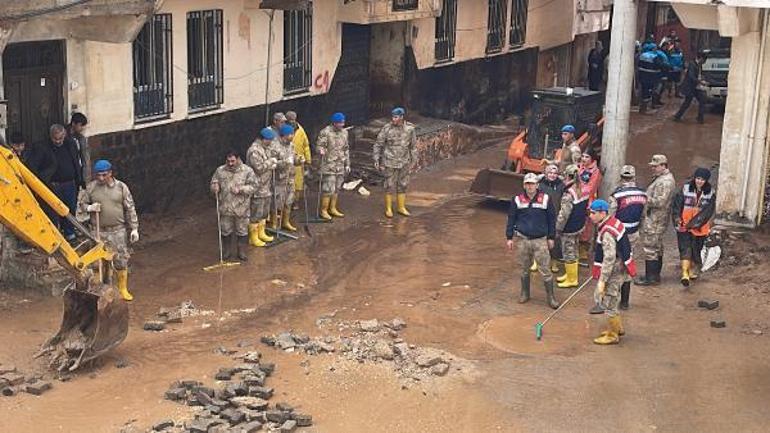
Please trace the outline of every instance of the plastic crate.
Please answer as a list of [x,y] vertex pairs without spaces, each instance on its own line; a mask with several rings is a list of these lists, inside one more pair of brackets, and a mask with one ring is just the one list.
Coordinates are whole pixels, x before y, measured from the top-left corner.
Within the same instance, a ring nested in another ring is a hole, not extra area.
[[[534,159],[553,158],[556,150],[561,147],[561,128],[566,124],[572,124],[577,129],[576,138],[582,134],[603,115],[604,93],[583,88],[574,88],[569,95],[567,88],[559,87],[554,88],[534,90],[531,114],[527,123],[528,127],[527,141],[529,156]],[[548,143],[544,153],[545,136],[548,135]]]

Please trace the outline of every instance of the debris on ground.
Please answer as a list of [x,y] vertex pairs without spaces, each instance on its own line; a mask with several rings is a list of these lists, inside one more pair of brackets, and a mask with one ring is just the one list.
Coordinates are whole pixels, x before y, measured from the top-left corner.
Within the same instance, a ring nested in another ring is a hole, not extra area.
[[711,320],[710,325],[713,328],[725,328],[726,326],[726,322],[723,320]]
[[[440,377],[447,375],[453,367],[456,371],[471,368],[469,363],[437,349],[416,346],[406,342],[397,334],[408,325],[403,319],[398,318],[388,321],[381,321],[377,319],[361,320],[354,322],[339,321],[335,327],[343,335],[335,336],[311,337],[291,332],[284,332],[274,335],[266,335],[261,338],[262,343],[279,350],[315,355],[336,353],[340,357],[360,363],[386,363],[402,378],[420,382],[434,376]],[[330,325],[327,320],[323,325]]]
[[41,395],[52,388],[51,382],[44,380],[41,375],[27,375],[17,370],[15,366],[8,364],[0,364],[0,395],[10,397],[17,395],[20,391],[37,396]]
[[191,379],[173,382],[165,393],[164,398],[186,406],[195,407],[197,411],[192,419],[175,421],[167,419],[154,424],[148,432],[182,433],[241,433],[262,431],[273,432],[295,432],[299,428],[312,426],[312,416],[295,410],[293,406],[283,402],[272,404],[268,401],[275,395],[275,390],[265,384],[276,368],[274,364],[263,361],[261,353],[257,351],[249,351],[233,357],[241,363],[230,367],[221,367],[214,376],[218,383],[218,388],[207,386],[203,382]]
[[163,331],[166,327],[166,322],[158,320],[151,320],[144,323],[143,328],[146,331],[156,331],[154,332]]
[[713,310],[719,307],[719,301],[717,300],[709,300],[705,299],[703,300],[699,300],[697,304],[699,308],[703,308],[709,310]]

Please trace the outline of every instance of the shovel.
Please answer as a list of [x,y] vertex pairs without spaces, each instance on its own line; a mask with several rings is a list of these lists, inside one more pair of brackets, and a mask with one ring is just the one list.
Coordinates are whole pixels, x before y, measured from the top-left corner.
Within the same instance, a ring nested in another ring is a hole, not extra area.
[[218,234],[218,238],[220,259],[219,263],[212,265],[204,267],[203,270],[207,272],[222,269],[222,270],[240,265],[240,262],[225,262],[223,256],[222,232],[221,231],[221,220],[219,200],[218,193],[215,195],[216,203],[217,222]]
[[536,338],[538,341],[542,339],[543,329],[546,324],[565,306],[590,282],[592,278],[588,277],[578,288],[574,290],[572,294],[554,311],[542,322],[538,322],[535,327]]

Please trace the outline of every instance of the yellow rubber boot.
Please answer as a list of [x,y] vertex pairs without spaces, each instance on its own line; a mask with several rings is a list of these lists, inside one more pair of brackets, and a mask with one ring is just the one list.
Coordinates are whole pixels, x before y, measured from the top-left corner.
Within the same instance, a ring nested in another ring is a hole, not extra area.
[[286,205],[283,210],[282,221],[282,228],[289,231],[293,232],[297,231],[297,228],[291,224],[291,206]]
[[346,215],[339,210],[337,206],[338,204],[338,194],[333,194],[331,197],[329,209],[328,213],[332,216],[335,217],[342,218]]
[[533,261],[533,262],[529,269],[530,272],[534,272],[538,271],[538,266],[536,261]]
[[406,207],[406,194],[404,193],[398,193],[397,196],[397,212],[402,215],[405,216],[409,216],[411,215],[407,208]]
[[385,196],[385,216],[388,218],[392,218],[394,214],[393,213],[392,203],[393,201],[393,195],[390,193],[386,193]]
[[566,279],[558,283],[558,287],[563,288],[570,288],[578,286],[578,262],[570,262],[565,264],[565,271]]
[[681,260],[681,270],[682,274],[681,279],[681,284],[686,287],[689,287],[690,283],[690,261],[688,260]]
[[323,195],[321,199],[321,203],[319,211],[319,215],[322,219],[328,221],[333,219],[329,213],[329,209],[331,197],[327,195]]
[[264,247],[265,243],[260,237],[260,223],[258,222],[249,224],[248,229],[249,240],[249,244],[254,247]]
[[126,301],[133,301],[133,296],[128,290],[127,284],[128,280],[128,270],[116,270],[117,282],[117,287],[122,298]]
[[608,318],[608,329],[602,332],[598,337],[593,340],[594,343],[600,345],[607,345],[618,344],[620,340],[619,333],[622,328],[620,316],[613,316]]
[[617,332],[619,337],[625,335],[625,330],[621,318],[620,320],[620,316],[616,316],[618,321],[618,327]]
[[259,239],[263,242],[267,243],[272,242],[274,241],[274,237],[271,236],[267,234],[266,229],[267,223],[265,219],[259,221],[259,229],[258,233]]

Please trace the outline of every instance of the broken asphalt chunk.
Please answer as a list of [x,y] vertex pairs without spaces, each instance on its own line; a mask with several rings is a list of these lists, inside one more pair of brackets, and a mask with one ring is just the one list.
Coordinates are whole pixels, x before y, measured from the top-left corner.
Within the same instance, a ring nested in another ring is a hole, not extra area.
[[165,322],[161,321],[148,321],[144,323],[143,329],[146,331],[155,331],[155,332],[164,330],[166,326]]
[[723,320],[713,320],[710,322],[710,326],[713,328],[725,328],[726,326],[726,322]]
[[713,310],[719,307],[719,301],[717,300],[699,300],[697,304],[699,308],[705,308],[703,309]]

